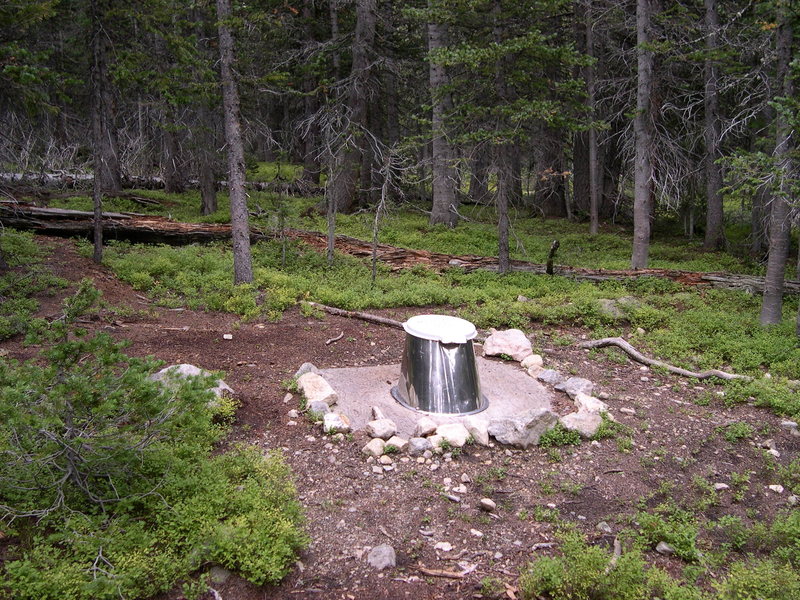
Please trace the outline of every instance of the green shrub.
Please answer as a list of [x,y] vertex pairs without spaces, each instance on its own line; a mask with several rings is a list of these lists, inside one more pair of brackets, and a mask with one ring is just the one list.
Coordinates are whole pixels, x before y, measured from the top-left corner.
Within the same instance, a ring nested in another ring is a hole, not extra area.
[[573,531],[559,534],[561,556],[540,558],[526,567],[520,577],[519,587],[523,598],[530,600],[545,598],[552,600],[640,600],[657,597],[673,600],[699,600],[703,597],[701,592],[680,585],[664,572],[653,568],[647,568],[640,552],[635,549],[622,553],[611,567],[612,554],[598,546],[590,546],[579,533]]
[[664,542],[672,546],[675,551],[675,555],[687,561],[696,561],[699,557],[699,552],[697,547],[698,525],[696,519],[692,514],[669,503],[658,505],[652,513],[646,512],[639,512],[636,519],[639,524],[641,535],[648,544],[653,547],[660,542]]
[[794,600],[800,596],[800,576],[797,571],[790,566],[771,560],[755,560],[747,562],[738,562],[733,565],[728,575],[721,583],[715,584],[719,600]]
[[557,423],[554,427],[545,432],[539,439],[539,446],[545,448],[569,445],[580,445],[581,441],[580,434],[576,431],[566,429],[561,423]]
[[33,297],[37,294],[48,293],[66,286],[66,282],[62,279],[55,277],[41,265],[45,253],[36,242],[32,234],[17,231],[0,227],[0,252],[10,267],[6,272],[0,271],[0,340],[27,331],[39,306],[38,301]]
[[237,447],[223,454],[213,454],[214,444],[225,433],[224,422],[232,416],[230,402],[213,403],[208,378],[188,378],[168,387],[147,378],[157,363],[125,356],[120,345],[104,334],[90,335],[70,325],[96,301],[98,293],[84,282],[78,293],[64,303],[64,317],[50,324],[39,360],[19,364],[0,360],[0,418],[5,426],[0,432],[0,512],[9,543],[0,572],[0,596],[22,600],[144,598],[164,592],[206,564],[217,563],[237,571],[254,583],[276,582],[287,572],[305,541],[301,511],[288,468],[278,455],[265,455],[257,448]]

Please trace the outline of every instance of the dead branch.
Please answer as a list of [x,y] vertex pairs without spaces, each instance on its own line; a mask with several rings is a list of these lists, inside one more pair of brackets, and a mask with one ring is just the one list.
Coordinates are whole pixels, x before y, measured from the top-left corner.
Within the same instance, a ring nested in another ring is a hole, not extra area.
[[615,536],[613,544],[613,555],[604,571],[604,575],[608,575],[616,566],[619,559],[621,555],[621,544],[618,538]]
[[462,579],[465,577],[464,573],[452,571],[443,570],[439,569],[432,569],[424,567],[420,565],[421,566],[417,566],[417,570],[424,574],[429,576],[446,578],[453,579]]
[[307,302],[311,306],[320,309],[333,315],[357,319],[401,329],[403,329],[403,324],[399,321],[371,314],[358,311],[350,311],[329,306],[314,302]]
[[657,360],[649,358],[637,351],[633,346],[623,339],[617,337],[586,341],[579,344],[579,348],[599,348],[611,346],[617,346],[630,356],[635,361],[648,366],[654,366],[662,368],[672,373],[691,378],[700,379],[708,379],[714,377],[725,380],[732,380],[739,379],[747,381],[751,381],[752,377],[736,374],[729,373],[715,369],[698,372],[694,372]]
[[334,337],[327,340],[326,339],[325,345],[329,345],[338,341],[344,336],[344,332],[342,331],[339,335]]

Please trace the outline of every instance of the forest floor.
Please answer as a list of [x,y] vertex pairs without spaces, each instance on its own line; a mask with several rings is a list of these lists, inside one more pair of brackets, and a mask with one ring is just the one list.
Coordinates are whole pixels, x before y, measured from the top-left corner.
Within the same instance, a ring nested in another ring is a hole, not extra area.
[[[433,465],[395,459],[395,469],[377,476],[360,450],[368,440],[362,431],[335,445],[308,418],[290,419],[287,412],[300,406],[297,395],[287,401],[285,383],[306,360],[321,368],[381,365],[400,362],[404,332],[374,324],[328,315],[319,320],[289,309],[278,322],[239,322],[236,315],[157,307],[108,271],[79,255],[71,241],[37,238],[54,250],[46,262],[53,272],[74,284],[88,276],[102,292],[107,307],[86,326],[132,342],[127,352],[136,356],[152,355],[168,364],[191,363],[206,369],[222,371],[241,404],[230,439],[281,451],[293,470],[311,541],[291,574],[277,587],[256,587],[234,576],[212,585],[224,600],[291,598],[341,599],[516,597],[519,572],[535,558],[556,552],[557,521],[572,523],[593,543],[611,547],[616,533],[633,526],[639,510],[651,510],[668,499],[693,508],[697,517],[710,524],[723,515],[736,515],[746,523],[771,521],[776,511],[786,507],[790,492],[777,493],[767,487],[777,483],[774,460],[784,468],[800,455],[800,439],[780,428],[780,418],[747,404],[726,408],[719,395],[723,388],[646,370],[614,350],[591,353],[567,342],[585,337],[585,331],[560,327],[542,327],[530,333],[544,353],[545,366],[593,380],[596,393],[606,391],[611,412],[629,429],[615,438],[554,449],[533,448],[526,450],[469,445],[449,462],[440,457]],[[397,568],[377,572],[365,561],[368,550],[388,542],[397,552]],[[649,550],[646,558],[677,576],[685,575],[686,562]],[[25,359],[36,352],[16,338],[0,342],[0,348],[12,358]],[[63,293],[41,299],[41,316],[56,318]],[[717,528],[701,528],[699,547],[718,547]],[[422,310],[397,309],[377,312],[400,321]],[[492,516],[477,508],[482,497],[494,499],[498,509]],[[456,503],[445,496],[464,481],[467,490]],[[773,460],[762,447],[770,438],[781,456]],[[742,436],[724,435],[739,423],[749,424]],[[554,409],[562,414],[570,411],[570,403],[558,401]],[[451,551],[436,550],[437,542],[449,542]],[[444,577],[442,572],[465,573],[461,578]],[[728,489],[713,490],[716,483],[728,484]],[[602,521],[610,526],[605,532],[597,528]],[[177,591],[162,598],[181,598]],[[341,340],[325,344],[342,333]]]

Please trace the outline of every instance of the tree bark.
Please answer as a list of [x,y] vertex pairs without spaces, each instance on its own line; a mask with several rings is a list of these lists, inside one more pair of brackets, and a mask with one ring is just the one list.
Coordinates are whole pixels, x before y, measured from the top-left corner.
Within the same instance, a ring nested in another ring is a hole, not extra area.
[[[590,235],[596,235],[599,230],[600,178],[597,130],[593,125],[588,132],[589,190],[589,199]],[[587,86],[587,101],[590,118],[595,119],[596,101],[595,65],[592,63],[587,66],[586,80]],[[588,4],[586,12],[586,52],[591,59],[595,57],[593,10],[592,0],[588,0]]]
[[177,133],[174,128],[174,122],[171,121],[163,127],[163,158],[164,162],[163,171],[163,176],[165,192],[170,193],[181,193],[185,191],[186,183],[186,178],[183,169],[180,146]]
[[100,192],[118,193],[122,190],[117,135],[114,112],[114,101],[107,63],[110,50],[110,43],[105,21],[108,8],[103,0],[91,0],[90,8],[92,26],[91,43],[91,55],[92,59],[91,74],[92,125],[94,176],[98,179]]
[[647,267],[649,250],[652,206],[652,157],[653,129],[651,103],[654,58],[653,51],[649,48],[651,21],[651,0],[637,0],[636,18],[637,24],[637,108],[634,122],[635,146],[634,217],[634,229],[631,265],[633,269],[642,269]]
[[507,273],[510,269],[509,244],[509,225],[508,210],[509,200],[513,192],[513,171],[509,154],[510,142],[496,146],[497,191],[496,196],[496,207],[498,219],[498,269],[500,273]]
[[721,131],[718,84],[719,70],[715,54],[719,49],[718,35],[720,27],[717,0],[705,0],[705,22],[706,44],[704,105],[705,109],[705,162],[707,199],[706,228],[703,248],[707,250],[723,249],[725,241],[723,223],[722,170],[717,161],[720,157]]
[[[791,152],[793,143],[791,126],[784,111],[778,110],[776,114],[776,137],[775,154],[780,181],[771,201],[769,239],[769,253],[762,306],[760,316],[760,322],[763,326],[780,323],[782,319],[782,306],[785,270],[789,255],[791,227],[789,197],[789,181],[792,170]],[[786,98],[791,98],[793,93],[792,77],[789,70],[792,58],[792,29],[787,7],[779,7],[777,35],[777,94]]]
[[[428,45],[429,80],[432,104],[432,163],[433,181],[432,185],[433,199],[430,225],[444,224],[451,228],[456,226],[458,220],[455,181],[455,170],[453,164],[453,151],[447,135],[446,116],[453,106],[449,91],[449,77],[445,66],[434,56],[435,52],[447,47],[448,41],[447,24],[436,23],[434,18],[427,25]],[[429,8],[433,5],[429,0]]]
[[220,67],[223,96],[223,106],[228,162],[228,182],[230,202],[235,284],[248,283],[253,281],[252,261],[251,256],[247,205],[245,190],[245,170],[244,153],[240,117],[240,105],[237,82],[234,70],[235,56],[234,40],[229,23],[231,16],[231,0],[216,0],[217,11],[220,57]]
[[471,170],[469,188],[469,194],[470,202],[477,204],[482,204],[487,202],[489,198],[488,181],[489,171],[490,165],[489,154],[486,149],[486,145],[482,143],[474,147],[471,162]]
[[330,200],[335,203],[337,212],[350,212],[355,204],[356,186],[361,158],[361,152],[364,142],[364,130],[366,123],[368,92],[367,85],[369,76],[370,58],[373,49],[376,24],[376,0],[356,0],[356,26],[352,48],[352,62],[348,100],[350,122],[344,135],[344,140],[335,153],[330,180]]

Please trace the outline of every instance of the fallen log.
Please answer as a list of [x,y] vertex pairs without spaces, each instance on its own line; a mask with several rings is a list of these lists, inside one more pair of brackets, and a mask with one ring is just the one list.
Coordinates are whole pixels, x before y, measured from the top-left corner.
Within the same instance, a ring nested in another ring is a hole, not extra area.
[[[309,300],[308,305],[333,315],[349,318],[353,318],[400,329],[403,329],[403,324],[399,321],[392,319],[358,311],[350,311],[310,301]],[[329,341],[334,341],[340,338],[335,338]]]
[[672,373],[701,380],[712,378],[717,378],[725,380],[739,380],[752,381],[753,378],[748,376],[729,373],[719,370],[713,369],[700,372],[694,372],[678,367],[669,364],[659,360],[648,358],[635,349],[632,345],[623,339],[618,337],[587,341],[579,343],[579,347],[585,349],[599,348],[611,346],[618,347],[631,357],[635,361],[648,366],[654,366],[662,368]]
[[[216,241],[230,238],[229,224],[183,223],[158,216],[110,212],[102,214],[105,239],[122,239],[143,243],[163,243],[175,245]],[[374,249],[377,259],[396,271],[423,265],[438,272],[454,267],[469,271],[480,269],[498,271],[498,258],[472,255],[459,256],[397,247],[385,244],[373,244],[350,236],[336,235],[335,249],[342,253],[370,259]],[[668,279],[684,285],[740,290],[753,294],[762,294],[764,287],[764,277],[714,272],[706,273],[664,269],[619,270],[589,269],[565,266],[553,266],[553,274],[581,281],[595,282],[653,277]],[[70,236],[90,236],[93,230],[92,212],[38,207],[28,204],[0,200],[0,225],[49,235]],[[291,229],[273,233],[251,228],[251,242],[279,237],[300,241],[322,252],[327,252],[327,238],[324,233]],[[539,274],[547,273],[547,265],[515,260],[511,260],[511,270]],[[788,280],[784,282],[784,295],[800,295],[800,280]]]

